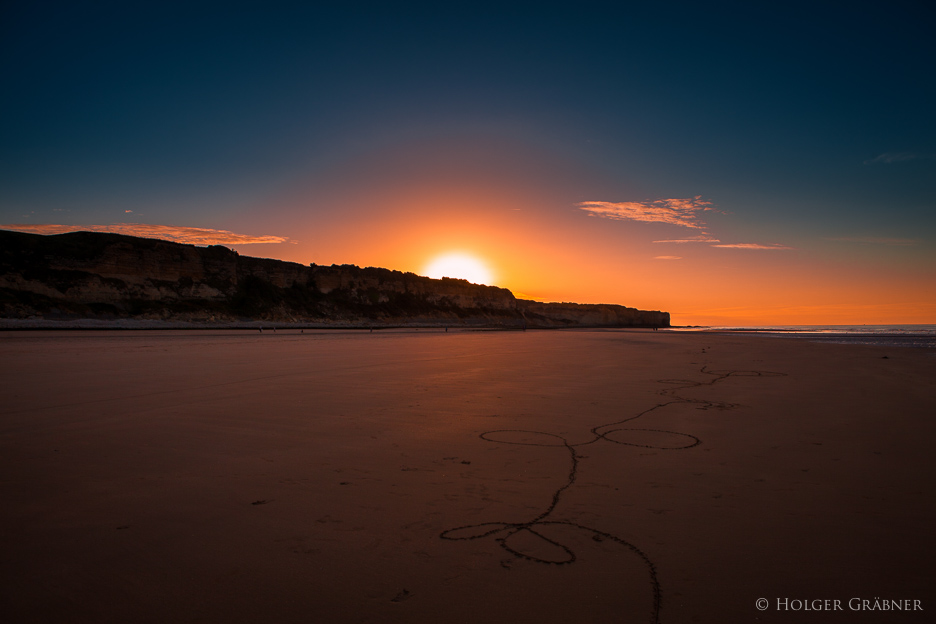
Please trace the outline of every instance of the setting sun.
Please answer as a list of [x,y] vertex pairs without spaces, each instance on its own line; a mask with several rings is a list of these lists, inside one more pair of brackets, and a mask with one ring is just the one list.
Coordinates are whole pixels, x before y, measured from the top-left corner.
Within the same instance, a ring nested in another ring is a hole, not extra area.
[[426,265],[423,272],[426,276],[436,279],[444,277],[464,279],[472,283],[490,285],[492,281],[491,273],[484,263],[473,257],[462,253],[451,253],[436,258]]

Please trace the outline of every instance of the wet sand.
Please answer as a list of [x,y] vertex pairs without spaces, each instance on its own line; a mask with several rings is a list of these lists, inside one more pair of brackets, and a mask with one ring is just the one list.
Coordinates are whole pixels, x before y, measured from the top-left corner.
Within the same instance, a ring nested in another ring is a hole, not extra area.
[[[0,332],[0,467],[0,598],[6,622],[741,622],[924,622],[936,611],[936,464],[932,452],[936,431],[936,357],[931,350],[819,344],[799,339],[638,331],[447,332],[280,332]],[[854,611],[855,599],[919,600],[923,611]],[[838,612],[778,611],[778,599],[790,609],[803,599],[820,608],[842,606]]]

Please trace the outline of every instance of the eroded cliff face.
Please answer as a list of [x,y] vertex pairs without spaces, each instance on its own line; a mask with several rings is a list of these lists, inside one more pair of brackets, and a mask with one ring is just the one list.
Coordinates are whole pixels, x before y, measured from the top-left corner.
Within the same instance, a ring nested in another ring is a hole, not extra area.
[[669,314],[665,312],[640,310],[617,305],[602,304],[548,303],[520,300],[517,305],[531,324],[557,327],[568,326],[620,327],[633,326],[666,327],[670,325]]
[[472,284],[464,280],[445,278],[438,280],[407,273],[379,268],[361,268],[351,265],[333,265],[328,267],[312,265],[310,275],[318,291],[325,295],[335,292],[353,292],[360,301],[375,304],[388,303],[398,295],[409,295],[431,303],[468,309],[474,308],[516,311],[516,300],[509,290],[496,287]]
[[668,314],[609,305],[548,304],[517,300],[509,290],[445,278],[439,280],[381,268],[361,268],[353,265],[311,266],[275,260],[247,257],[220,246],[202,248],[165,241],[99,233],[80,232],[49,236],[0,231],[0,312],[6,318],[129,318],[221,322],[256,320],[288,322],[386,323],[390,324],[429,323],[543,327],[669,325]]

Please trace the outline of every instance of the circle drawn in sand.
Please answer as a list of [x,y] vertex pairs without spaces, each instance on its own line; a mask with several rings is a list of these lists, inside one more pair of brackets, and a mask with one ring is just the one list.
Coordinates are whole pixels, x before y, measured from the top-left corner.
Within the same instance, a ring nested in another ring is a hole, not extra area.
[[702,440],[689,434],[671,431],[648,429],[623,428],[619,429],[612,429],[604,432],[600,435],[605,440],[619,444],[647,448],[674,450],[691,448],[700,444]]

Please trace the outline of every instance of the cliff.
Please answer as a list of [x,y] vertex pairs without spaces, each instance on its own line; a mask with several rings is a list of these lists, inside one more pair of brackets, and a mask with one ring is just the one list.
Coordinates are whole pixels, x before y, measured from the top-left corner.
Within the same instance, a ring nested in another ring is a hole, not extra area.
[[204,247],[104,233],[79,232],[50,236],[0,231],[0,317],[13,318],[71,319],[76,318],[116,319],[123,318],[218,323],[251,321],[328,324],[451,324],[542,327],[609,326],[669,326],[669,313],[643,311],[615,305],[550,304],[515,299],[510,290],[445,278],[439,280],[381,268],[362,268],[352,265],[310,266],[276,260],[247,257],[221,246]]

